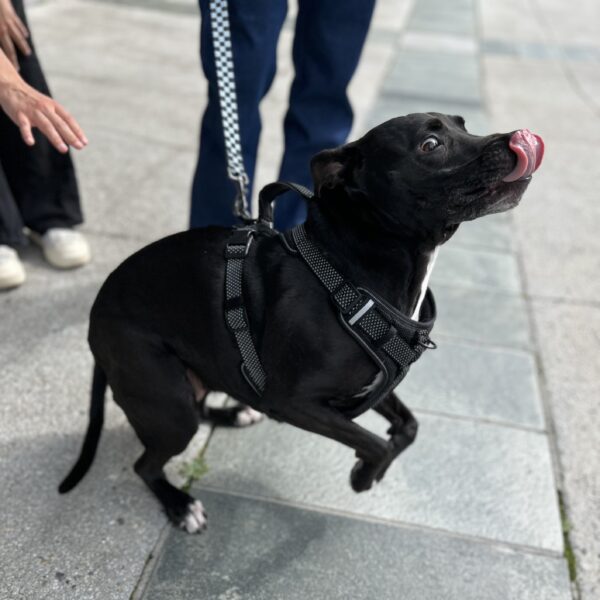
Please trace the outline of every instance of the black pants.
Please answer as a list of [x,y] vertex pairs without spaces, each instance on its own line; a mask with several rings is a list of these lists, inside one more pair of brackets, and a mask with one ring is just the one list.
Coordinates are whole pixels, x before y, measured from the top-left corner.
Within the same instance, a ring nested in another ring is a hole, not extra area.
[[[34,133],[36,144],[31,148],[22,141],[18,127],[0,110],[0,244],[17,245],[24,243],[23,227],[26,226],[40,234],[53,227],[67,227],[78,224],[83,221],[74,167],[69,155],[59,153],[36,129]],[[30,85],[40,92],[49,95],[49,90],[30,37],[29,42],[32,47],[32,53],[28,58],[19,54],[20,75]],[[22,20],[26,23],[22,0],[13,0],[14,7]]]

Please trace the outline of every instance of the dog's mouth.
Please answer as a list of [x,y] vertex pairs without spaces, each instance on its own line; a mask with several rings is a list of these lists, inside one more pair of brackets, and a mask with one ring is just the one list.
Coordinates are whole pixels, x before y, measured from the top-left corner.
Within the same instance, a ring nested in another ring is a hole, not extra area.
[[544,155],[544,144],[542,138],[527,129],[522,129],[513,133],[509,141],[509,147],[517,158],[517,163],[511,172],[503,178],[503,182],[511,182],[526,179],[532,175],[540,166]]

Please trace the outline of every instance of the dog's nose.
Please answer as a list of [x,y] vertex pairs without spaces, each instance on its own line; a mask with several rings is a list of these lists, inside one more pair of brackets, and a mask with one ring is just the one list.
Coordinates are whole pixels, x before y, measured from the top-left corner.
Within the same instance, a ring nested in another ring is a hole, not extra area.
[[542,138],[527,129],[522,129],[513,133],[509,141],[509,148],[516,154],[517,162],[514,168],[502,181],[509,182],[527,178],[538,169],[541,164],[544,153],[544,144]]

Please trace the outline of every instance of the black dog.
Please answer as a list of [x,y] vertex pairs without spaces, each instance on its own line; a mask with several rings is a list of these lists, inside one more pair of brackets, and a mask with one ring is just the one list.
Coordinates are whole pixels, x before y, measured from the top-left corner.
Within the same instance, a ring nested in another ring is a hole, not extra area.
[[[202,504],[166,481],[162,467],[173,456],[183,451],[196,431],[207,391],[219,390],[276,419],[334,439],[353,448],[359,460],[351,474],[352,488],[361,492],[381,478],[394,458],[416,439],[417,420],[392,392],[373,408],[390,421],[390,440],[381,439],[358,425],[338,408],[344,401],[364,394],[378,377],[378,367],[366,358],[364,349],[343,328],[326,291],[304,261],[290,253],[279,235],[259,237],[251,246],[244,269],[244,296],[255,345],[267,379],[263,394],[257,396],[240,370],[240,353],[224,319],[224,251],[232,230],[211,227],[180,233],[155,242],[130,257],[110,275],[100,291],[91,311],[89,342],[95,360],[89,428],[79,460],[59,489],[63,493],[75,486],[91,466],[103,423],[104,397],[107,382],[145,448],[134,469],[157,496],[172,522],[192,532],[201,530],[206,522]],[[315,189],[304,228],[308,237],[346,278],[369,289],[407,316],[417,313],[426,283],[427,268],[435,249],[451,237],[461,222],[516,207],[542,157],[543,141],[526,130],[480,137],[467,133],[462,118],[431,113],[402,116],[376,127],[358,141],[316,154],[311,163]],[[230,416],[213,410],[213,416]]]

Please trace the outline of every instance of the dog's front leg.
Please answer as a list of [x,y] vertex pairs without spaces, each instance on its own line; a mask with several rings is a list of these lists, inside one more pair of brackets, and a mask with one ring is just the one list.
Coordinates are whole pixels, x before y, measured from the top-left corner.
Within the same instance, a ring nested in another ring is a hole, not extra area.
[[325,404],[307,404],[301,406],[297,405],[287,406],[283,412],[278,411],[276,418],[280,419],[300,428],[319,434],[342,443],[354,449],[359,460],[353,469],[350,476],[352,488],[357,492],[365,491],[371,487],[377,473],[377,467],[388,460],[392,451],[391,444],[350,420],[338,410]]
[[406,407],[395,393],[391,393],[379,404],[374,409],[391,423],[387,433],[390,435],[391,451],[385,461],[381,463],[375,476],[375,481],[380,481],[395,458],[414,442],[418,429],[418,422],[410,410]]

